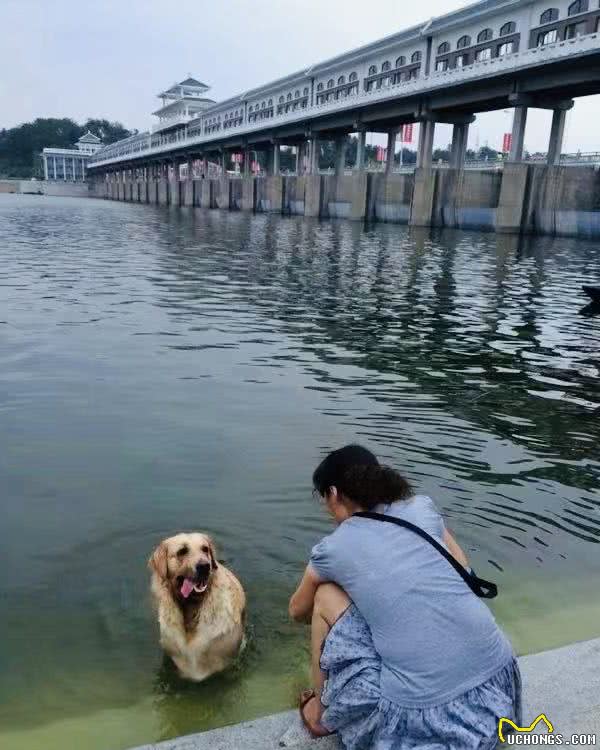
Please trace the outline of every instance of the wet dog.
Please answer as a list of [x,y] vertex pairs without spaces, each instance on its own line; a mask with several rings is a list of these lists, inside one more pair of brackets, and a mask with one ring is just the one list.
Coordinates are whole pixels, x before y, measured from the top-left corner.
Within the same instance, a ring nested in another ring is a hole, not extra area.
[[214,544],[209,537],[201,533],[183,533],[164,540],[154,551],[148,562],[152,574],[151,591],[157,608],[161,645],[174,662],[182,677],[196,681],[201,681],[227,668],[239,654],[244,644],[245,594],[241,584],[231,571],[217,561]]

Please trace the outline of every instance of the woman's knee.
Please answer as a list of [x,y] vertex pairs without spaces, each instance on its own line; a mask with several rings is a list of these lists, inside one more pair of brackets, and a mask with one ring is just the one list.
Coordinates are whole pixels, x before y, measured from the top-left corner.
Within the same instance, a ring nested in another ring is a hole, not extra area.
[[323,583],[317,588],[314,601],[314,611],[322,617],[331,625],[338,619],[348,607],[351,601],[345,591],[340,587],[333,583]]

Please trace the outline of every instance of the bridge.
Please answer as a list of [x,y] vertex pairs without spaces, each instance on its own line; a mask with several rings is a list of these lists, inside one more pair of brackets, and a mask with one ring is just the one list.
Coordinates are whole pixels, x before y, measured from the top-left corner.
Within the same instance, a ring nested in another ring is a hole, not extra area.
[[[95,194],[121,198],[120,185],[128,184],[121,199],[187,204],[301,212],[310,215],[323,215],[323,201],[333,205],[330,213],[361,219],[368,214],[369,183],[365,178],[366,133],[384,133],[388,139],[384,177],[392,179],[396,141],[403,125],[420,124],[417,159],[410,213],[411,223],[435,223],[432,211],[439,178],[431,174],[435,124],[446,123],[453,125],[450,171],[464,172],[469,128],[478,113],[514,108],[511,146],[502,175],[526,198],[533,167],[523,168],[524,135],[529,108],[543,108],[553,111],[545,167],[560,166],[566,115],[577,97],[600,93],[600,5],[597,0],[484,0],[385,38],[218,103],[204,97],[209,87],[191,78],[161,94],[164,106],[155,113],[160,121],[149,131],[103,148],[88,161],[88,174],[93,176]],[[335,171],[339,185],[332,187],[317,179],[322,142],[335,142]],[[296,183],[281,184],[281,146],[294,147]],[[347,136],[352,134],[357,140],[353,189],[347,190],[342,184],[347,163]],[[256,151],[268,155],[267,180],[250,176]],[[233,157],[242,165],[240,186],[225,185]],[[522,229],[522,217],[505,215],[506,230]]]

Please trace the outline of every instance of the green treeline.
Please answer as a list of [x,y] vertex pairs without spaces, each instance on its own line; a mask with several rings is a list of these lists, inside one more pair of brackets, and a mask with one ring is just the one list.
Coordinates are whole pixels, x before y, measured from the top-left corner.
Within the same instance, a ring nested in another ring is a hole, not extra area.
[[[335,167],[335,145],[333,141],[321,141],[320,148],[319,168],[324,169]],[[493,149],[484,146],[476,151],[468,149],[466,157],[469,162],[475,160],[497,162],[501,155]],[[395,165],[403,164],[409,166],[415,165],[417,160],[417,151],[404,147],[402,147],[402,160],[399,149],[395,156]],[[345,159],[347,168],[355,164],[358,143],[356,136],[347,136],[346,141],[346,154]],[[293,171],[295,167],[295,156],[289,149],[283,149],[281,155],[281,166],[284,171]],[[433,161],[450,162],[450,145],[446,148],[436,148],[433,153]],[[365,160],[367,164],[375,163],[377,158],[377,147],[367,144],[365,148]],[[266,167],[266,156],[264,162],[261,166]]]
[[43,169],[41,159],[41,153],[44,147],[67,148],[74,148],[77,140],[89,130],[106,144],[125,138],[133,134],[120,123],[103,119],[88,119],[82,126],[68,118],[38,118],[33,121],[13,128],[0,130],[0,178],[43,178]]

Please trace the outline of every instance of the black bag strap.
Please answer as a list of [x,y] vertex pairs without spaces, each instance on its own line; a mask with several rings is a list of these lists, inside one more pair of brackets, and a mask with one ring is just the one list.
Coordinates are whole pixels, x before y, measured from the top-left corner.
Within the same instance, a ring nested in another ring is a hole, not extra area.
[[436,540],[421,528],[407,521],[396,518],[396,517],[374,512],[355,512],[353,516],[392,523],[412,531],[428,542],[432,546],[448,561],[469,587],[474,594],[481,598],[492,599],[497,596],[498,589],[495,583],[482,579],[467,570]]

